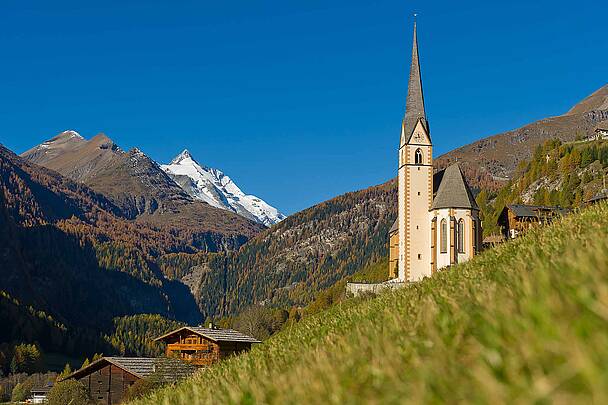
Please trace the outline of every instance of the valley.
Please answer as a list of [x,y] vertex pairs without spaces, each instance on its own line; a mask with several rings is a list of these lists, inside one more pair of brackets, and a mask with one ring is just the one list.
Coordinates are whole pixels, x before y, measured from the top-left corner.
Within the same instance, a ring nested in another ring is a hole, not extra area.
[[435,403],[451,397],[455,402],[502,403],[556,402],[573,403],[601,402],[605,395],[604,363],[608,357],[605,344],[606,297],[603,291],[608,273],[608,205],[602,204],[572,215],[549,227],[537,229],[514,241],[486,251],[465,263],[402,289],[370,297],[347,300],[285,329],[249,353],[206,370],[176,386],[156,391],[151,396],[130,403],[136,405],[161,404],[189,404],[192,397],[209,404],[232,403]]
[[[79,336],[90,343],[64,345],[72,338],[55,339],[60,343],[42,343],[43,350],[81,356],[121,347],[109,345],[102,335],[112,335],[114,321],[122,316],[151,313],[188,323],[198,323],[212,318],[229,327],[248,308],[260,305],[287,311],[289,324],[318,308],[327,307],[320,301],[343,299],[339,289],[347,278],[385,262],[387,252],[386,235],[396,216],[396,181],[346,194],[285,218],[269,205],[234,205],[237,200],[255,202],[256,197],[247,196],[222,173],[199,164],[186,150],[167,166],[159,165],[137,149],[125,153],[104,134],[87,141],[74,131],[67,131],[18,156],[3,148],[1,156],[3,185],[1,219],[5,228],[3,250],[3,293],[19,302],[18,308],[30,307],[53,319],[49,325],[33,320],[30,333],[18,332],[7,339],[45,342],[39,336],[55,329],[57,335]],[[601,189],[608,170],[605,141],[585,141],[586,134],[570,135],[557,131],[551,139],[537,145],[537,137],[521,141],[533,150],[530,161],[522,161],[500,183],[484,183],[465,156],[459,157],[469,181],[480,186],[476,193],[487,235],[498,233],[497,217],[507,203],[529,203],[577,208]],[[598,100],[603,88],[573,108],[568,115],[585,116],[602,106]],[[25,317],[11,310],[5,313],[9,323]],[[449,154],[437,160],[437,169],[444,164]],[[123,353],[140,353],[127,344]],[[70,292],[59,300],[56,291]],[[78,295],[69,287],[78,284]],[[575,139],[564,143],[560,138]],[[84,352],[76,347],[88,346]]]

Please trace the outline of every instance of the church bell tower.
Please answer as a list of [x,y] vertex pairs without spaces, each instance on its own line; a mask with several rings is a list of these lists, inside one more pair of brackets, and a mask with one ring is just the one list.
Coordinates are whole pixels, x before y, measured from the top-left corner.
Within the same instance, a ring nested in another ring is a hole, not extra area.
[[399,237],[398,252],[398,281],[420,281],[423,277],[431,275],[431,225],[429,214],[433,196],[433,172],[432,149],[429,126],[426,118],[418,52],[416,23],[414,23],[413,45],[405,116],[402,122],[399,148],[398,191],[398,233]]

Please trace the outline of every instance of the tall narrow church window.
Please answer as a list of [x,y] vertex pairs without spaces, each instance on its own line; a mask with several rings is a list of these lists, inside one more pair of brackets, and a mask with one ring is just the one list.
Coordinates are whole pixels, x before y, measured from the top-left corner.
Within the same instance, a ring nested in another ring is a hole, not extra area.
[[423,155],[421,149],[418,148],[415,153],[415,164],[419,165],[423,163]]
[[441,253],[447,253],[447,221],[444,219],[442,219],[441,224],[440,230],[441,236],[440,234],[441,240],[440,247]]
[[476,254],[478,249],[477,244],[477,240],[478,236],[477,232],[478,227],[477,226],[477,220],[473,220],[472,224],[473,226],[472,232],[473,244],[473,254]]
[[464,253],[464,221],[465,220],[461,219],[458,221],[457,236],[457,251],[460,253]]

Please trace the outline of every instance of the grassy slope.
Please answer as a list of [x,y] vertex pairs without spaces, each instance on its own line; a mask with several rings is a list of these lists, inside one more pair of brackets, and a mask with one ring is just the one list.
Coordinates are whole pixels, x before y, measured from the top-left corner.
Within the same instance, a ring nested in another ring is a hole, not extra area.
[[162,390],[137,404],[250,403],[332,403],[475,402],[479,403],[549,401],[557,403],[608,403],[608,235],[608,204],[570,216],[552,227],[529,233],[526,237],[485,252],[474,260],[399,291],[386,293],[367,301],[351,300],[311,317],[278,334],[250,353],[224,362],[175,387]]

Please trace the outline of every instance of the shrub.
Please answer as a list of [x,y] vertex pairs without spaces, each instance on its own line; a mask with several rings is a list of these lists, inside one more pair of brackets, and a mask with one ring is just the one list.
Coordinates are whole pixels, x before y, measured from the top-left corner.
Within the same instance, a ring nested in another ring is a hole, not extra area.
[[33,378],[28,378],[22,382],[17,384],[13,389],[11,397],[11,402],[21,402],[26,400],[30,395],[30,391],[34,384]]
[[55,384],[49,392],[47,397],[49,405],[88,405],[92,402],[89,398],[86,388],[83,384],[75,380],[66,380]]
[[125,400],[131,400],[143,397],[162,385],[160,380],[157,378],[145,378],[137,381],[132,385],[129,388],[125,396]]

